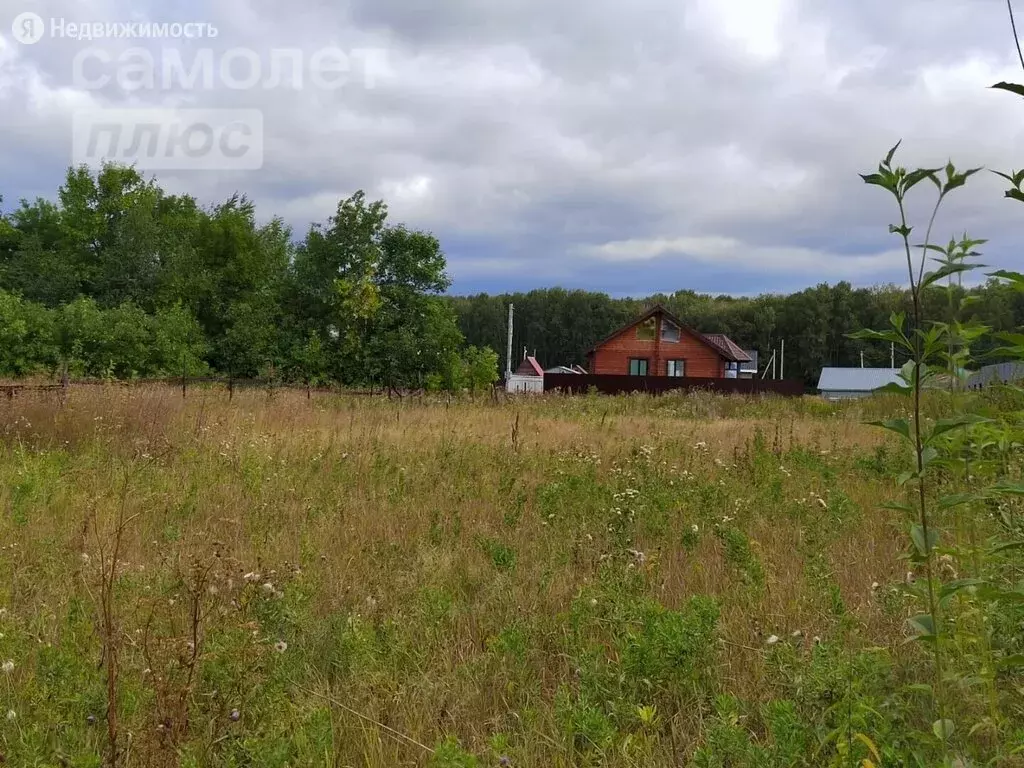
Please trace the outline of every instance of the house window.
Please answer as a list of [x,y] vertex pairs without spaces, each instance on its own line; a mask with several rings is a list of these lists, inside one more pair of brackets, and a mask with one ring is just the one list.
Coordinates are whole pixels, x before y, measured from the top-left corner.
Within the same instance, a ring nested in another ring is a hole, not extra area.
[[646,321],[638,325],[636,335],[637,340],[652,341],[655,339],[656,326],[656,322],[654,318],[651,318]]
[[664,319],[662,323],[661,337],[662,341],[673,343],[679,342],[681,333],[679,327]]
[[667,362],[667,377],[685,377],[685,360],[671,360]]
[[638,359],[634,358],[629,360],[629,375],[634,376],[648,376],[648,367],[649,363],[648,359]]

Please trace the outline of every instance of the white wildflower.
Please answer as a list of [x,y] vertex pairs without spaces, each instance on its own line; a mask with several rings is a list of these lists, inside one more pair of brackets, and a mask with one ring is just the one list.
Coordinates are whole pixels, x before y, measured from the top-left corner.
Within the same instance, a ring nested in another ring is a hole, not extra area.
[[803,631],[798,629],[792,633],[791,637],[795,639],[798,639],[803,637]]
[[17,717],[17,713],[13,709],[9,709],[6,714],[7,721],[14,721]]
[[243,576],[243,580],[248,583],[254,583],[260,581],[261,577],[259,573],[251,572],[247,573]]
[[876,581],[871,583],[871,589],[873,592],[878,590],[880,588],[880,584]]
[[766,639],[766,644],[770,646],[778,643],[780,639],[778,636],[773,634]]
[[691,526],[693,533],[699,533],[699,527],[696,523]]
[[262,585],[262,589],[265,593],[269,594],[273,594],[276,590],[274,584],[270,582],[267,582]]
[[276,643],[274,647],[276,651],[280,654],[282,654],[286,652],[288,648],[288,644],[285,641],[281,640]]
[[3,663],[1,668],[4,674],[10,674],[14,671],[15,667],[13,660],[8,660]]

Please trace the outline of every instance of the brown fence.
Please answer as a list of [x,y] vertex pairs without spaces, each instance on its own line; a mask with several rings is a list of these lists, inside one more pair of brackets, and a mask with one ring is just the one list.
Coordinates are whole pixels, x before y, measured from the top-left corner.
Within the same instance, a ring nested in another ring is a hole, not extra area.
[[563,392],[575,394],[587,393],[592,387],[602,394],[642,393],[659,394],[675,390],[694,391],[700,390],[726,394],[769,394],[792,397],[805,395],[805,386],[802,381],[783,380],[690,378],[613,375],[544,374],[544,392]]
[[0,384],[0,397],[11,399],[25,392],[58,392],[65,393],[72,388],[113,386],[127,388],[151,385],[170,386],[180,390],[183,397],[187,397],[189,392],[194,389],[214,388],[226,390],[230,400],[237,390],[262,390],[272,393],[276,391],[299,391],[310,397],[314,394],[334,394],[357,396],[399,398],[419,396],[426,393],[423,389],[402,389],[378,386],[367,389],[325,385],[317,385],[263,378],[256,379],[210,376],[177,376],[175,377],[123,379],[66,379],[59,383],[17,382]]
[[[358,395],[378,393],[377,391],[345,390],[322,386],[315,386],[265,379],[245,379],[207,376],[185,377],[174,377],[125,379],[93,379],[65,380],[61,383],[8,383],[0,384],[0,396],[6,395],[9,400],[24,392],[62,392],[71,388],[108,386],[129,387],[152,385],[172,386],[180,390],[183,396],[187,396],[188,391],[193,388],[214,387],[226,389],[231,398],[236,390],[259,389],[270,391],[281,390],[292,390],[301,391],[307,394],[341,392]],[[379,390],[380,394],[387,394],[387,390]]]

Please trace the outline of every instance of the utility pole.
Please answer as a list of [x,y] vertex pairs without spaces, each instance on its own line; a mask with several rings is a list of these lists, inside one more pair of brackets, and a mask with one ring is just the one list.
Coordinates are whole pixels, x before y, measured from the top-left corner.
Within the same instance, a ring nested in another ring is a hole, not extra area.
[[784,380],[784,365],[785,361],[784,357],[785,353],[785,341],[783,340],[781,341],[780,362],[779,364],[780,368],[780,374],[779,378]]
[[861,367],[863,370],[864,366],[864,353],[865,352],[861,351],[860,356]]
[[891,343],[891,362],[890,367],[895,370],[895,350],[894,343]]
[[514,317],[514,304],[509,304],[508,325],[507,353],[506,374],[506,381],[510,380],[512,373],[513,335]]

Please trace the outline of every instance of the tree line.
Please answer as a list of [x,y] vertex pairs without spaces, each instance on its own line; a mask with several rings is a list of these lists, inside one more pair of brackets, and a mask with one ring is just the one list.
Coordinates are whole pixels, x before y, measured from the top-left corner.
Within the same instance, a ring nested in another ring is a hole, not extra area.
[[[699,294],[689,290],[640,298],[615,299],[601,293],[552,289],[494,296],[480,295],[450,299],[458,315],[461,330],[469,343],[499,345],[507,336],[508,303],[515,304],[514,365],[526,350],[548,368],[558,365],[586,364],[586,353],[597,341],[659,302],[689,326],[703,333],[725,333],[744,349],[758,351],[762,371],[772,353],[785,343],[785,377],[802,379],[813,387],[823,366],[860,366],[862,358],[866,367],[889,367],[892,358],[890,346],[874,342],[851,339],[849,335],[865,328],[886,327],[893,312],[909,312],[911,301],[907,290],[893,285],[857,289],[844,281],[833,285],[823,284],[789,295],[764,295],[750,298]],[[965,314],[1000,332],[1015,332],[1024,322],[1024,294],[994,280],[970,289],[953,288],[958,298],[969,297]],[[991,335],[974,347],[977,362],[1000,362],[999,342]],[[948,313],[945,297],[929,296],[928,316],[942,318]],[[897,348],[894,361],[899,368],[907,359]]]
[[440,243],[432,235],[389,222],[386,205],[359,192],[340,203],[328,222],[312,226],[299,242],[280,218],[259,224],[252,202],[240,195],[206,209],[188,195],[171,195],[133,169],[110,164],[94,173],[85,168],[71,168],[55,200],[23,201],[9,213],[0,208],[0,376],[22,376],[66,370],[73,376],[135,377],[219,373],[233,376],[385,387],[450,389],[487,387],[497,376],[497,356],[490,350],[466,345],[452,304],[442,296],[450,284]]
[[[602,293],[553,289],[501,295],[450,296],[444,253],[436,237],[389,221],[386,203],[369,200],[361,191],[340,203],[328,222],[313,225],[299,240],[279,218],[260,224],[251,200],[239,195],[207,208],[188,195],[172,195],[133,169],[109,164],[100,170],[70,169],[54,200],[23,201],[9,211],[0,206],[0,376],[27,376],[67,370],[73,376],[134,377],[218,374],[357,386],[451,389],[488,387],[504,366],[492,349],[506,350],[508,303],[516,304],[515,366],[526,349],[546,367],[585,363],[588,348],[657,301],[700,332],[725,333],[744,348],[758,350],[763,365],[784,339],[786,374],[814,383],[824,365],[865,366],[888,366],[891,351],[878,343],[850,339],[851,332],[885,326],[891,313],[909,309],[909,294],[897,285],[854,289],[849,283],[823,284],[794,294],[751,297],[711,296],[688,291],[619,300]],[[959,292],[969,298],[968,312],[996,331],[1013,331],[1024,323],[1024,296],[995,281]],[[983,361],[998,359],[995,341],[979,349]],[[942,317],[944,307],[927,307],[929,316]]]

